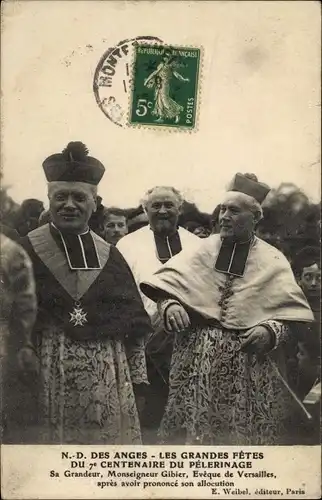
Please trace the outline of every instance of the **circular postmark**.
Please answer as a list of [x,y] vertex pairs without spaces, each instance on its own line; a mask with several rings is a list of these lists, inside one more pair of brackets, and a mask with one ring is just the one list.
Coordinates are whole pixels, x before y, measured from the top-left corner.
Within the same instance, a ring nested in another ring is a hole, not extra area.
[[154,45],[163,43],[160,38],[152,36],[139,36],[134,38],[121,41],[115,46],[108,49],[101,58],[97,66],[94,76],[93,89],[96,101],[99,107],[108,119],[118,126],[123,127],[127,127],[127,121],[129,102],[129,93],[131,89],[131,67],[133,59],[135,45],[139,43],[149,44],[150,43]]

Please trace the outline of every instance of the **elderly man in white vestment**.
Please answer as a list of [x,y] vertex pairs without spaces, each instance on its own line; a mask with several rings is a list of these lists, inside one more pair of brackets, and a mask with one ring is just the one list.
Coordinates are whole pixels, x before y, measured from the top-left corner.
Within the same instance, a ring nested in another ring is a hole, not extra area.
[[255,236],[255,227],[262,215],[261,204],[270,190],[253,176],[237,174],[221,205],[219,217],[220,233],[203,240],[196,251],[184,251],[172,259],[141,285],[141,290],[158,304],[167,330],[176,333],[171,365],[169,397],[161,426],[162,440],[177,441],[180,433],[186,442],[210,444],[255,445],[288,444],[291,437],[290,420],[297,408],[303,410],[301,403],[292,392],[285,377],[285,348],[296,339],[289,326],[298,322],[313,322],[313,314],[293,275],[290,265],[281,252]]
[[[117,247],[124,257],[131,269],[138,287],[141,281],[148,277],[156,271],[172,257],[177,254],[183,249],[195,248],[201,243],[199,238],[178,225],[178,221],[183,201],[181,194],[174,187],[158,186],[151,189],[146,193],[142,202],[143,207],[148,217],[149,225],[138,230],[124,237],[118,242]],[[156,304],[143,294],[141,294],[145,308],[151,319],[154,334],[147,342],[146,350],[147,356],[147,368],[150,385],[148,390],[144,391],[146,398],[145,407],[142,417],[143,427],[157,427],[162,416],[168,392],[168,375],[173,343],[172,336],[167,335],[163,327],[162,321],[157,309]]]

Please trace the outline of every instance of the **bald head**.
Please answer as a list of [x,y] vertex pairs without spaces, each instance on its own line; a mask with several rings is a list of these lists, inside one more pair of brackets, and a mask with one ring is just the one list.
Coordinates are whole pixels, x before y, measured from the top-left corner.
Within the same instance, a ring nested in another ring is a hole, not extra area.
[[224,200],[230,200],[247,210],[250,210],[254,215],[257,223],[262,219],[263,215],[262,207],[258,201],[253,198],[253,197],[243,193],[234,191],[230,191],[226,193]]

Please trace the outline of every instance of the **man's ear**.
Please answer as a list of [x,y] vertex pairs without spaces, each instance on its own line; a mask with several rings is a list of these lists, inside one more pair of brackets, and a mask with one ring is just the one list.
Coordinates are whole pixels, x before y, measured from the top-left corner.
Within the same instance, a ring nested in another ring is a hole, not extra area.
[[262,213],[259,211],[253,214],[254,216],[254,221],[255,227],[257,226],[260,221],[261,221],[263,217],[262,218]]
[[93,190],[92,192],[94,204],[93,212],[96,212],[98,207],[97,196],[97,192],[96,192]]

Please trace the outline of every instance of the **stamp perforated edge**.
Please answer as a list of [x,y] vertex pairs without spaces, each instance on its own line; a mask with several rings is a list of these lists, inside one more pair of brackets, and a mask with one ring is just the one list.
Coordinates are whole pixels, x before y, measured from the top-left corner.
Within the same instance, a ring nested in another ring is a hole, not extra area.
[[128,108],[126,128],[139,129],[145,129],[158,131],[168,133],[184,133],[193,134],[199,131],[199,124],[201,101],[201,90],[203,77],[204,63],[204,48],[202,45],[186,44],[175,44],[161,43],[160,46],[171,49],[181,48],[192,49],[196,49],[200,51],[197,84],[197,90],[196,94],[197,98],[197,103],[195,113],[195,123],[193,128],[188,128],[183,126],[167,125],[140,124],[131,122],[130,118],[132,113],[132,98],[134,87],[134,73],[136,58],[136,51],[133,52],[130,70],[132,76],[129,91]]

